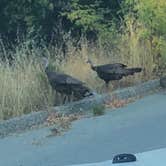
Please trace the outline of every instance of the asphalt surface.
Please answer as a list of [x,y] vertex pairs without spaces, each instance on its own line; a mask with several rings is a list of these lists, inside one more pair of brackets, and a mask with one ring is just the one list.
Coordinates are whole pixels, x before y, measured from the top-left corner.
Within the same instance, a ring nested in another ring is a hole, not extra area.
[[91,163],[76,165],[69,165],[72,166],[165,166],[166,160],[165,153],[166,155],[166,148],[161,148],[163,149],[159,149],[146,152],[135,154],[136,158],[136,161],[132,162],[120,163],[113,164],[112,161],[113,160],[102,161],[104,162]]
[[50,133],[50,128],[45,128],[11,136],[6,138],[0,139],[0,166],[60,166],[85,163],[101,162],[107,160],[111,160],[113,156],[119,153],[139,153],[155,149],[166,148],[166,134],[165,130],[166,122],[166,94],[162,93],[153,95],[149,96],[128,105],[128,106],[109,112],[103,116],[79,120],[74,122],[71,129],[62,136],[52,137],[47,137]]

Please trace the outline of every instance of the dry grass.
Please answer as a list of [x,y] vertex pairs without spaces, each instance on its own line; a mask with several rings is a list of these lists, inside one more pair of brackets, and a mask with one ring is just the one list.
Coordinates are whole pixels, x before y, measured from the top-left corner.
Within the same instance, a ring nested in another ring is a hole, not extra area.
[[[135,84],[140,82],[144,80],[147,80],[152,77],[152,69],[151,71],[145,62],[144,64],[145,56],[147,61],[148,60],[147,53],[149,57],[149,54],[147,50],[141,49],[138,43],[137,44],[136,42],[134,47],[131,45],[135,43],[129,39],[124,39],[119,42],[118,51],[115,52],[113,51],[108,54],[108,51],[102,46],[95,46],[91,47],[89,44],[89,47],[87,43],[88,42],[82,43],[81,49],[73,54],[68,54],[67,59],[61,67],[62,71],[71,75],[87,83],[88,86],[94,89],[98,92],[100,93],[105,92],[105,90],[104,81],[100,79],[97,75],[97,73],[91,70],[90,65],[86,63],[87,59],[90,58],[93,62],[95,65],[99,65],[111,63],[117,63],[117,62],[126,64],[130,67],[140,67],[144,68],[142,73],[138,73],[133,76],[129,76],[125,78],[123,78],[120,82],[121,87],[123,87]],[[112,91],[115,87],[110,82],[110,87],[109,91]],[[113,84],[117,84],[117,82],[113,82]],[[149,64],[150,67],[153,64]],[[148,62],[152,63],[151,61]],[[145,76],[146,73],[146,78]]]
[[[33,47],[30,49],[25,42],[21,44],[15,49],[15,52],[8,52],[1,42],[0,57],[8,56],[8,54],[12,54],[12,56],[16,58],[13,65],[11,66],[7,63],[1,62],[0,65],[0,112],[0,119],[7,119],[11,117],[18,116],[27,113],[40,110],[47,105],[51,105],[55,104],[55,100],[59,104],[61,101],[61,97],[55,95],[48,83],[47,79],[43,70],[40,64],[40,58],[43,51],[44,55],[50,57],[51,65],[62,72],[69,74],[83,81],[90,87],[100,93],[104,92],[104,82],[98,78],[96,73],[90,69],[90,66],[86,62],[89,57],[96,65],[109,63],[113,63],[117,62],[126,64],[130,67],[142,67],[144,72],[134,75],[136,76],[130,76],[121,80],[120,83],[121,87],[132,85],[142,81],[150,79],[154,77],[153,71],[156,65],[156,62],[151,50],[150,42],[147,40],[143,40],[141,41],[138,35],[131,26],[130,31],[130,35],[126,33],[118,38],[116,48],[112,50],[108,47],[106,47],[99,43],[95,45],[89,44],[86,40],[82,40],[81,43],[80,49],[77,49],[71,44],[72,42],[67,43],[68,49],[64,60],[63,57],[62,50],[57,48],[51,47],[45,47],[44,51],[37,48]],[[114,87],[110,86],[110,91],[112,91]]]
[[20,48],[20,50],[17,49],[15,53],[16,58],[14,61],[12,66],[7,63],[1,61],[0,66],[0,109],[0,119],[6,119],[24,114],[31,112],[40,110],[47,105],[52,105],[54,100],[53,93],[50,87],[49,87],[47,83],[47,79],[37,58],[35,58],[32,54],[32,58],[28,58],[27,48]]
[[16,66],[12,68],[7,65],[5,66],[1,65],[0,70],[0,87],[1,91],[0,96],[0,108],[1,106],[0,115],[0,119],[7,119],[10,117],[19,116],[33,111],[37,111],[41,109],[42,109],[42,107],[48,104],[52,104],[52,102],[53,98],[52,93],[48,86],[45,85],[46,80],[41,80],[42,72],[40,69],[40,67],[34,64],[29,64],[28,62],[28,64],[24,66],[16,64]]
[[48,137],[52,136],[56,136],[61,134],[65,131],[69,130],[71,126],[71,123],[76,120],[80,119],[84,117],[84,115],[79,114],[63,115],[59,113],[55,112],[53,113],[51,113],[48,117],[46,121],[46,125],[49,126],[55,125],[54,126],[54,128],[50,129],[51,132],[49,136],[48,134]]
[[[64,64],[61,68],[64,72],[74,76],[85,82],[92,88],[96,90],[100,93],[105,91],[103,87],[105,82],[98,78],[96,73],[90,69],[90,66],[86,62],[89,57],[94,63],[96,65],[119,62],[125,64],[129,67],[142,67],[143,71],[141,73],[137,73],[133,76],[129,76],[124,78],[120,81],[120,87],[124,87],[132,85],[155,78],[159,75],[160,71],[159,71],[161,67],[164,60],[158,58],[159,52],[160,51],[155,45],[155,38],[154,41],[150,41],[150,39],[146,39],[142,38],[140,34],[144,31],[143,27],[138,24],[136,28],[130,19],[128,23],[128,31],[118,37],[114,49],[109,48],[109,44],[106,46],[99,43],[95,45],[90,45],[85,39],[81,43],[81,49],[77,51],[68,52],[67,59]],[[111,86],[109,91],[112,91],[115,87]],[[166,72],[166,69],[162,72]],[[114,83],[117,84],[117,82]],[[165,64],[166,66],[166,61]]]
[[139,96],[137,97],[125,99],[118,99],[118,98],[114,96],[112,99],[105,101],[105,107],[108,108],[114,109],[126,106],[128,104],[134,102],[138,97],[139,99]]

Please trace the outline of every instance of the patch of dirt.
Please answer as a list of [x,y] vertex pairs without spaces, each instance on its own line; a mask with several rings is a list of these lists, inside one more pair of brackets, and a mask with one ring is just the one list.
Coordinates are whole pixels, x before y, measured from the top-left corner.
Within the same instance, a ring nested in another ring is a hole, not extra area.
[[50,128],[51,134],[47,136],[49,137],[50,136],[57,136],[62,134],[62,132],[69,130],[71,127],[71,122],[77,120],[78,120],[84,117],[84,115],[78,114],[62,115],[61,113],[55,112],[53,113],[51,113],[48,117],[46,121],[47,126],[51,126],[54,125],[55,127],[54,126],[51,130]]
[[139,98],[141,98],[139,96],[131,98],[125,99],[119,99],[115,96],[113,97],[112,98],[105,101],[104,103],[106,108],[109,108],[113,109],[123,107],[130,103],[131,103],[135,101]]

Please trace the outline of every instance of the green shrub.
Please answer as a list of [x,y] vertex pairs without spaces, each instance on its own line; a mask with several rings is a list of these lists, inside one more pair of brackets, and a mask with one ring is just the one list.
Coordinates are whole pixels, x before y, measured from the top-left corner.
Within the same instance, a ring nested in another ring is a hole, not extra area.
[[95,106],[92,111],[93,111],[93,115],[95,116],[99,116],[104,114],[105,113],[104,109],[105,111],[105,106],[103,105],[97,105],[99,106]]

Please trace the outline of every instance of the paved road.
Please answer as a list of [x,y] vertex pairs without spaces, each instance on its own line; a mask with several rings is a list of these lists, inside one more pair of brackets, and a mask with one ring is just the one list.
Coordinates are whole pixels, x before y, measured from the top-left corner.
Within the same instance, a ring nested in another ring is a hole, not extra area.
[[135,154],[136,158],[137,158],[136,162],[129,162],[121,164],[122,163],[116,163],[116,165],[112,163],[112,160],[109,160],[101,162],[86,164],[74,165],[69,165],[72,166],[165,166],[166,160],[165,153],[166,155],[166,148],[161,148],[163,149],[159,149],[146,152]]
[[71,130],[67,132],[62,136],[54,137],[46,137],[50,132],[48,128],[26,132],[26,133],[8,137],[0,140],[0,166],[60,166],[84,163],[99,162],[112,159],[113,155],[124,152],[135,153],[147,151],[166,147],[166,134],[165,130],[166,122],[166,94],[155,94],[142,99],[125,107],[102,116],[94,118],[84,119],[74,122]]

